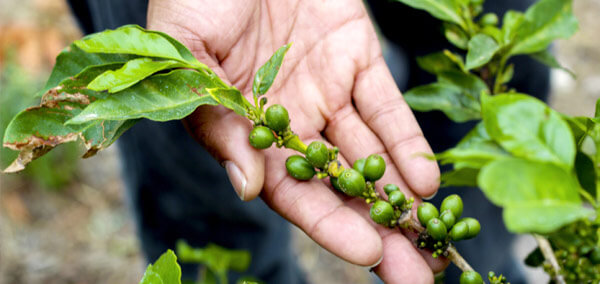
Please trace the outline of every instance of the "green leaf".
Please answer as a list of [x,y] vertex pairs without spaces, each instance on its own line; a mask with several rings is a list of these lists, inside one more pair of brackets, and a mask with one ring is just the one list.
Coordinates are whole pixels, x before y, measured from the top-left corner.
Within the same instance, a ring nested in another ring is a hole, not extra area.
[[596,168],[594,162],[590,157],[583,152],[579,151],[576,156],[575,161],[575,171],[580,185],[584,189],[592,196],[596,196],[597,186],[596,188],[597,176]]
[[239,90],[230,88],[229,89],[217,88],[212,88],[207,90],[211,97],[220,104],[232,110],[238,114],[242,116],[246,116],[248,110],[254,107],[243,97],[243,96]]
[[597,118],[600,118],[600,98],[599,98],[596,103],[595,113],[595,117]]
[[500,47],[493,38],[487,35],[483,34],[478,34],[471,38],[468,44],[468,52],[466,58],[466,69],[468,70],[476,68],[482,66],[490,61],[493,57],[496,52]]
[[468,45],[469,39],[468,35],[463,30],[460,26],[446,22],[443,23],[444,34],[447,40],[458,48],[466,50]]
[[500,79],[499,79],[501,84],[504,84],[510,82],[514,74],[514,64],[509,64],[501,75]]
[[441,164],[454,164],[454,169],[456,170],[466,168],[480,169],[488,163],[495,160],[509,157],[508,153],[501,148],[497,143],[493,141],[487,132],[482,122],[480,122],[470,131],[466,134],[456,146],[436,155]]
[[544,103],[533,97],[521,94],[500,94],[493,97],[486,95],[482,97],[482,114],[485,127],[490,136],[506,150],[516,156],[533,160],[549,162],[564,166],[569,169],[573,167],[575,155],[575,141],[568,125],[557,112],[548,107]]
[[160,257],[154,264],[150,264],[147,268],[145,273],[139,284],[181,284],[181,268],[177,262],[177,258],[171,249],[166,251],[168,252],[163,253]]
[[563,38],[568,38],[576,32],[578,28],[578,22],[572,13],[572,0],[540,0],[533,5],[526,11],[524,20],[521,24],[516,33],[514,40],[514,44],[510,51],[511,55],[533,53],[547,49],[550,43],[556,39]]
[[514,233],[550,233],[555,231],[563,226],[585,218],[588,218],[594,214],[592,209],[584,207],[580,204],[562,201],[545,201],[543,202],[532,202],[522,203],[512,206],[505,207],[503,214],[503,219],[508,230]]
[[463,94],[463,90],[451,84],[442,82],[439,82],[416,87],[404,93],[404,98],[410,106],[412,108],[419,111],[426,111],[439,110],[445,113],[451,120],[458,122],[463,122],[480,118],[479,102],[470,97]]
[[576,77],[575,73],[568,69],[560,65],[552,53],[551,53],[547,50],[543,50],[538,52],[530,54],[529,55],[534,59],[552,68],[554,68],[562,70],[568,73],[571,77],[575,79]]
[[253,92],[255,96],[264,95],[272,85],[283,61],[285,55],[289,49],[292,43],[290,43],[280,48],[279,48],[265,64],[259,68],[255,76],[253,84]]
[[480,169],[476,169],[464,167],[464,168],[457,169],[447,172],[441,173],[441,187],[459,186],[463,186],[476,187],[477,185],[477,177]]
[[207,93],[206,88],[217,88],[222,86],[214,77],[204,73],[190,70],[179,69],[166,74],[160,74],[150,77],[131,87],[102,99],[93,102],[75,117],[68,121],[67,124],[78,124],[98,120],[120,120],[146,118],[156,121],[164,121],[181,119],[192,113],[199,105],[215,105],[219,104]]
[[432,74],[436,75],[442,72],[451,71],[461,71],[461,67],[452,60],[443,52],[432,53],[427,55],[416,58],[417,63],[420,67],[422,69]]
[[43,95],[40,106],[28,108],[14,117],[6,129],[3,142],[4,146],[20,152],[18,157],[4,172],[16,172],[22,170],[30,162],[43,155],[58,145],[82,139],[87,151],[83,157],[92,156],[98,151],[109,146],[127,129],[138,121],[97,121],[81,125],[73,126],[64,125],[65,122],[80,113],[91,101],[105,97],[105,94],[92,91],[84,88],[94,77],[108,70],[118,68],[123,64],[118,63],[88,67],[76,76],[66,79],[56,87],[50,90]]
[[209,244],[204,248],[193,248],[184,241],[181,240],[177,242],[176,247],[177,254],[183,263],[197,263],[206,265],[207,267],[216,272],[220,272],[229,270],[233,270],[239,272],[243,272],[247,270],[251,261],[251,256],[249,252],[245,250],[233,250],[224,248],[214,244]]
[[504,14],[503,21],[503,25],[501,29],[503,40],[503,45],[507,45],[511,44],[513,40],[516,35],[519,28],[525,19],[525,15],[518,11],[509,10]]
[[80,40],[75,41],[74,44],[86,52],[91,53],[128,54],[132,54],[141,56],[156,57],[170,59],[185,62],[187,62],[180,53],[177,47],[173,45],[169,39],[165,38],[160,34],[153,32],[148,32],[138,26],[132,25],[128,25],[112,30],[108,30],[98,33],[92,34]]
[[548,233],[576,220],[587,217],[593,214],[593,210],[583,207],[579,195],[579,186],[573,173],[553,164],[526,160],[517,158],[496,160],[483,168],[478,177],[478,183],[487,198],[493,203],[504,208],[504,220],[508,229],[513,232],[522,233],[530,232],[537,233]]
[[446,49],[446,50],[443,51],[444,55],[445,55],[461,69],[464,73],[468,73],[468,69],[467,71],[465,67],[464,61],[461,55],[454,53]]
[[494,39],[495,41],[498,45],[502,45],[503,41],[503,36],[502,31],[498,28],[494,26],[484,26],[481,30],[480,32],[483,34],[487,35]]
[[108,90],[110,94],[120,91],[129,87],[159,71],[167,69],[182,67],[189,67],[176,61],[171,60],[161,61],[154,61],[150,58],[139,58],[128,61],[122,68],[114,71],[110,70],[105,72],[93,80],[86,88],[96,91],[101,91]]
[[464,20],[461,16],[461,8],[458,1],[450,0],[394,0],[403,3],[416,9],[425,10],[433,16],[441,20],[454,23],[466,30],[466,24]]
[[74,44],[71,44],[68,48],[62,51],[57,57],[55,65],[49,78],[41,94],[45,93],[52,88],[56,87],[63,81],[82,72],[83,70],[92,66],[113,64],[114,63],[118,63],[122,64],[137,57],[133,55],[114,54],[94,53],[86,53]]
[[465,73],[458,71],[445,71],[437,74],[437,78],[439,82],[443,82],[452,84],[457,87],[461,88],[464,94],[470,97],[475,101],[479,102],[481,93],[484,92],[489,94],[490,92],[485,82],[478,76],[474,75],[470,73]]

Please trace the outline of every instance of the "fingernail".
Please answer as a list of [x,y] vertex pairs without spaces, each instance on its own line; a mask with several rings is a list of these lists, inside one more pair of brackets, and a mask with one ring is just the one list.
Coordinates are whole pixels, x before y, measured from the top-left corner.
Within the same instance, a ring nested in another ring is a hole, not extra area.
[[380,265],[383,259],[383,253],[382,255],[377,262],[373,265],[369,267],[369,271],[372,272],[373,272],[374,269],[379,265]]
[[245,200],[244,198],[247,182],[246,178],[243,173],[240,169],[234,162],[230,161],[226,161],[222,164],[224,164],[226,171],[231,183],[239,198],[243,201]]
[[434,192],[432,195],[425,197],[421,197],[425,200],[430,200],[432,199],[437,195],[438,191]]

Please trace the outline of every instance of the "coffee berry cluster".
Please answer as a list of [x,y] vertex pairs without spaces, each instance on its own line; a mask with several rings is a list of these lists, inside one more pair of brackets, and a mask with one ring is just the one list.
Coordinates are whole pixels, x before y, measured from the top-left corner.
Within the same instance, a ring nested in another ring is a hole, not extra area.
[[417,215],[419,222],[427,229],[420,234],[417,245],[421,248],[428,248],[432,250],[434,258],[443,254],[450,241],[459,241],[473,238],[478,235],[481,229],[480,223],[474,218],[469,217],[460,219],[463,211],[463,202],[459,195],[454,194],[446,197],[443,201],[439,210],[432,204],[428,202],[424,202],[419,205],[417,209]]
[[[480,231],[481,227],[479,222],[473,218],[461,218],[463,207],[462,199],[456,194],[449,196],[443,200],[440,210],[428,202],[424,202],[417,208],[417,218],[420,223],[413,219],[411,212],[414,200],[413,196],[408,199],[396,184],[387,184],[382,188],[385,194],[377,192],[375,183],[383,177],[386,169],[386,161],[379,155],[373,154],[355,161],[351,167],[344,167],[338,159],[338,147],[329,147],[321,141],[313,141],[308,145],[304,144],[290,128],[290,120],[288,112],[284,107],[278,104],[272,105],[262,112],[262,108],[266,103],[266,99],[262,98],[260,105],[260,114],[250,118],[254,122],[254,126],[249,135],[249,142],[255,149],[266,149],[273,145],[293,149],[300,153],[289,156],[286,160],[285,166],[289,175],[298,180],[309,180],[316,176],[320,179],[328,178],[333,188],[349,196],[363,198],[367,204],[371,204],[370,211],[370,217],[375,223],[389,227],[409,228],[420,232],[417,244],[419,248],[431,250],[433,257],[446,256],[450,241],[459,241],[474,238]],[[474,271],[469,270],[464,272],[460,279],[461,284],[483,283],[481,275]]]

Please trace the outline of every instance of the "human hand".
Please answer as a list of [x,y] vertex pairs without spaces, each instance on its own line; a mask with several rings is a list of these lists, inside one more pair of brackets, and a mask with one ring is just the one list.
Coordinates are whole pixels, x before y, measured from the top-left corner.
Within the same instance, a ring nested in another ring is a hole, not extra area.
[[[289,42],[293,43],[276,80],[268,93],[269,105],[279,103],[289,110],[292,128],[304,141],[325,140],[339,147],[341,160],[352,161],[377,152],[388,162],[387,171],[379,184],[394,183],[405,189],[407,196],[431,196],[438,188],[439,170],[436,164],[422,157],[422,153],[430,154],[431,150],[409,108],[402,98],[384,61],[374,28],[361,0],[331,1],[301,0],[287,1],[235,1],[151,0],[148,12],[148,28],[169,33],[188,47],[200,61],[209,66],[225,81],[235,85],[247,98],[251,96],[253,75],[277,48]],[[433,283],[432,271],[442,270],[446,263],[433,260],[429,253],[420,251],[403,235],[369,221],[367,205],[361,200],[340,196],[318,179],[300,183],[287,175],[284,164],[292,150],[267,149],[259,152],[248,144],[249,121],[222,107],[202,106],[185,120],[192,135],[224,165],[238,195],[245,201],[260,195],[271,208],[303,230],[320,245],[347,261],[370,267],[384,257],[375,270],[386,283]]]

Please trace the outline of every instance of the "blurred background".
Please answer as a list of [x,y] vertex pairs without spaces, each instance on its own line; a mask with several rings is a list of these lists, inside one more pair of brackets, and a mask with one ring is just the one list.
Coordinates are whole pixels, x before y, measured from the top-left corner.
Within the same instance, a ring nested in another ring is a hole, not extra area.
[[[15,175],[0,174],[0,284],[37,283],[138,283],[146,265],[140,254],[131,219],[124,205],[123,186],[120,180],[117,148],[111,147],[92,158],[81,161],[76,144],[56,148],[51,154],[33,162],[25,172]],[[25,107],[35,104],[37,100],[34,95],[45,82],[54,63],[54,58],[66,45],[82,36],[63,0],[0,0],[0,140],[10,118]],[[574,11],[580,22],[580,30],[570,41],[560,41],[554,46],[559,62],[577,74],[576,81],[563,71],[557,70],[552,71],[552,88],[551,103],[557,110],[572,115],[592,115],[596,100],[600,95],[600,41],[597,34],[600,29],[600,0],[575,1]],[[316,245],[299,230],[294,229],[294,241],[298,257],[313,283],[369,283],[372,279],[367,269],[344,263]],[[533,248],[533,240],[523,236],[513,249],[524,256]],[[17,155],[12,151],[2,147],[0,151],[0,167],[5,168]],[[544,282],[535,271],[531,271],[531,282]]]

